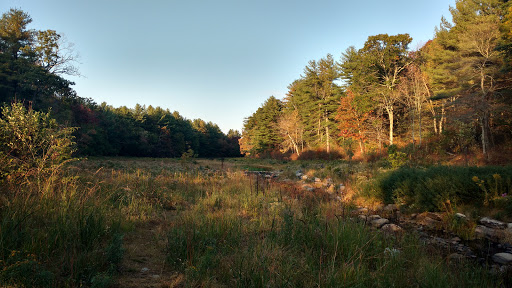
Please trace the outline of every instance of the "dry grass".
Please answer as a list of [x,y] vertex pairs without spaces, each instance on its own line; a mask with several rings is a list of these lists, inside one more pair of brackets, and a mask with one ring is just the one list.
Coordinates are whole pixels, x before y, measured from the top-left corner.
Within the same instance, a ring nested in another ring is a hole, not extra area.
[[[81,283],[63,276],[49,286],[63,286],[94,285],[98,287],[231,287],[337,287],[341,286],[380,287],[407,287],[432,279],[440,279],[434,287],[453,287],[460,284],[469,287],[493,286],[498,282],[478,268],[467,264],[453,268],[446,266],[443,259],[424,250],[415,237],[391,238],[375,232],[348,218],[350,205],[340,203],[336,196],[318,188],[307,193],[291,180],[284,184],[260,179],[256,190],[256,179],[244,176],[243,169],[269,168],[282,171],[281,179],[294,177],[297,170],[307,171],[311,177],[332,178],[336,184],[344,183],[348,188],[356,175],[368,176],[367,165],[355,166],[342,162],[308,161],[288,162],[272,160],[230,159],[225,161],[205,160],[106,158],[77,161],[68,172],[78,176],[73,194],[89,200],[83,202],[94,215],[103,215],[97,224],[99,231],[115,224],[117,228],[96,241],[99,252],[121,261],[113,266],[96,266],[97,271],[82,279]],[[386,248],[394,248],[401,252],[394,257],[385,254]],[[47,256],[51,260],[43,264],[51,270],[51,263],[60,261]],[[115,232],[125,234],[121,241],[115,241]]]

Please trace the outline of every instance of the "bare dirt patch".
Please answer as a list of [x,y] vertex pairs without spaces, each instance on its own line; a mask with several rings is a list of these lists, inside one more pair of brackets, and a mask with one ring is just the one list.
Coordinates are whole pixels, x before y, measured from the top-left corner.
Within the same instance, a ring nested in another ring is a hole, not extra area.
[[136,225],[134,231],[130,232],[125,235],[124,242],[125,255],[121,264],[121,270],[118,280],[117,287],[182,287],[183,276],[171,270],[166,263],[166,245],[167,241],[166,234],[166,229],[172,220],[175,214],[171,211],[164,211],[161,216]]

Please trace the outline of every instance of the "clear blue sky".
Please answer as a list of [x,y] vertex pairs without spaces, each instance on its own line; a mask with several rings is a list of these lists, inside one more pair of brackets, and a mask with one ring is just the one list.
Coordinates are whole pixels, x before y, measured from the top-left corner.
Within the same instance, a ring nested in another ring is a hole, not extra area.
[[409,33],[414,39],[410,49],[431,39],[442,15],[450,19],[449,6],[455,6],[455,0],[380,0],[354,1],[244,0],[172,0],[164,1],[138,0],[1,0],[0,10],[3,14],[10,8],[21,8],[33,18],[31,29],[52,29],[66,36],[80,55],[79,69],[83,77],[70,79],[76,82],[74,88],[81,97],[91,98],[98,103],[105,102],[116,107],[123,106],[134,107],[136,103],[177,111],[188,119],[198,118],[216,123],[225,133],[230,129],[241,130],[244,118],[250,116],[271,95],[282,99],[290,83],[299,78],[308,61],[320,59],[330,53],[337,59],[350,46],[361,47],[368,36],[384,33],[390,34]]

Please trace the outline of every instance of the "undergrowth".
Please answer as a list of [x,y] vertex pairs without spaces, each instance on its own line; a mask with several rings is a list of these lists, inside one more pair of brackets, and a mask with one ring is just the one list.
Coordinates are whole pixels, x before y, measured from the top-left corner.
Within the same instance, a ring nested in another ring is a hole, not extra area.
[[176,221],[168,230],[167,263],[185,276],[183,285],[187,287],[215,287],[219,286],[238,287],[406,287],[414,286],[431,287],[488,287],[500,284],[482,268],[466,262],[448,264],[439,253],[426,247],[413,235],[391,237],[369,229],[362,224],[347,218],[343,206],[318,193],[304,195],[289,193],[277,185],[270,185],[264,194],[250,189],[250,181],[239,174],[227,174],[221,175],[221,186],[213,192],[207,192],[189,202],[186,209],[180,210]]
[[512,167],[466,167],[444,166],[433,166],[426,168],[416,168],[404,167],[376,175],[372,180],[366,182],[362,187],[366,196],[378,198],[385,203],[395,203],[415,211],[451,211],[455,206],[462,205],[501,207],[505,208],[508,212],[512,212],[511,206],[507,200],[512,188]]
[[[436,250],[423,245],[415,235],[387,236],[348,218],[348,206],[336,201],[328,194],[316,191],[307,194],[271,181],[260,182],[258,191],[254,179],[244,175],[237,166],[272,165],[268,163],[229,161],[220,165],[219,161],[198,160],[194,163],[168,159],[150,159],[110,158],[104,159],[82,160],[68,167],[65,180],[54,186],[53,192],[44,195],[19,193],[16,197],[3,197],[0,240],[3,271],[0,280],[6,285],[33,287],[111,287],[115,285],[117,272],[123,257],[123,234],[136,229],[137,223],[144,223],[158,218],[162,210],[173,210],[176,216],[167,230],[167,264],[182,277],[179,284],[183,287],[314,287],[408,287],[412,286],[433,287],[495,287],[500,285],[500,279],[488,274],[487,270],[470,262],[448,263]],[[290,177],[299,169],[317,177],[333,177],[337,181],[353,181],[353,175],[363,176],[369,181],[371,176],[365,167],[344,163],[299,162],[291,164],[278,162],[274,165],[291,165]],[[486,179],[483,174],[477,174],[480,179]]]

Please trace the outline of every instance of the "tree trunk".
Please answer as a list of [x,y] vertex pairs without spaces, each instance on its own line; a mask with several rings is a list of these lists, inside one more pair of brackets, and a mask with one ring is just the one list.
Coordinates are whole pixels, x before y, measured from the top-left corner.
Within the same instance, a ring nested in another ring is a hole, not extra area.
[[364,144],[362,135],[361,131],[357,132],[359,133],[359,145],[361,154],[363,155],[365,154],[364,149]]
[[415,115],[414,115],[410,118],[412,118],[412,128],[411,126],[412,134],[412,138],[413,148],[415,144],[415,124],[414,126],[415,122]]
[[329,126],[328,126],[329,124],[327,116],[325,119],[326,125],[325,129],[326,133],[326,145],[327,153],[331,152],[330,151],[330,143]]
[[386,110],[388,114],[389,120],[389,141],[390,145],[393,145],[393,131],[394,117],[393,108],[391,107],[386,107]]
[[421,103],[418,110],[418,124],[419,140],[419,146],[423,145],[422,144],[422,125],[421,120],[422,122],[421,111],[422,113],[421,108]]
[[442,106],[441,113],[441,117],[439,121],[438,134],[440,135],[443,131],[443,124],[445,120],[445,104],[443,101]]
[[319,116],[318,120],[317,135],[318,138],[320,142],[319,141],[320,145],[322,142],[322,138],[323,138],[321,134],[321,116]]
[[483,110],[481,118],[481,127],[482,133],[481,137],[482,143],[482,151],[485,157],[487,158],[490,144],[490,135],[489,116],[490,118],[489,111],[487,106],[487,102],[486,95],[487,97],[487,92],[485,88],[485,74],[482,68],[480,75],[481,77],[480,86],[481,84]]
[[292,144],[298,156],[300,156],[300,154],[298,146],[296,142],[290,135],[288,132],[287,135],[289,137]]

